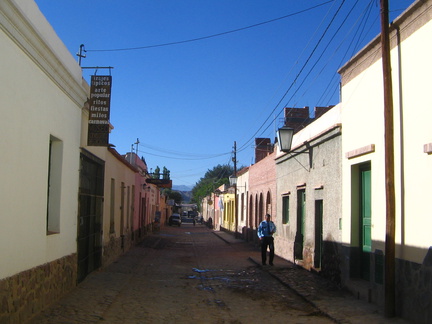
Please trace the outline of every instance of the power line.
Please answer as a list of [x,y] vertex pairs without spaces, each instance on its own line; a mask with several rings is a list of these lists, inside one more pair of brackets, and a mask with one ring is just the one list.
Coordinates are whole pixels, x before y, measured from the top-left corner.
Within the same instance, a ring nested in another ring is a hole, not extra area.
[[[326,104],[323,105],[328,105],[331,99],[335,92],[339,87],[339,83],[334,84],[334,80],[337,74],[338,73],[334,73],[329,82],[327,82],[327,86],[318,100],[318,102],[324,102],[326,96],[329,98]],[[318,78],[320,76],[328,65],[330,61],[335,55],[335,54],[341,50],[342,45],[351,34],[352,30],[357,24],[360,19],[359,17],[351,27],[349,31],[348,31],[343,39],[330,57],[329,57],[317,76],[315,78],[315,82]],[[348,50],[351,46],[356,37],[359,28],[358,28],[354,35],[351,39],[352,39],[348,47],[337,66],[340,67],[345,60],[347,55]],[[357,0],[347,15],[345,20],[341,25],[348,19],[348,17],[352,12],[359,1]],[[371,0],[371,1],[365,10],[361,15],[361,17],[364,17],[364,13],[367,11],[369,6],[375,0]],[[301,97],[304,97],[307,91],[312,87],[314,83],[311,83],[308,89],[304,93]],[[330,88],[334,87],[335,89],[330,92]]]
[[[312,72],[320,61],[323,56],[328,49],[331,43],[332,43],[336,36],[340,31],[357,4],[359,0],[357,0],[351,8],[345,18],[333,34],[333,35],[327,43],[319,56],[315,61],[313,65],[309,70],[303,80],[294,92],[291,97],[289,101],[293,99],[295,95],[300,89],[306,81]],[[341,8],[343,4],[344,3],[342,3],[335,15],[337,15]],[[322,73],[322,71],[325,67],[325,65],[323,68],[319,73],[317,77]],[[333,20],[335,17],[334,15]]]
[[[198,154],[188,153],[171,150],[166,150],[159,147],[148,145],[150,144],[146,144],[139,142],[141,143],[138,143],[140,147],[144,147],[151,150],[164,153],[181,156],[183,160],[184,159],[194,159],[198,160],[203,159],[209,159],[224,156],[230,153],[231,152],[223,152],[221,153],[200,155]],[[188,157],[190,158],[185,158]]]
[[152,153],[141,150],[138,150],[138,152],[153,156],[154,156],[171,159],[182,160],[200,160],[213,159],[218,157],[228,155],[232,153],[230,152],[229,152],[217,155],[205,157],[199,157],[201,158],[193,157],[184,157],[166,156]]
[[[308,77],[316,66],[319,61],[322,57],[324,53],[329,47],[330,44],[334,39],[336,35],[341,29],[344,24],[358,2],[357,0],[350,10],[346,17],[339,26],[324,49],[321,54],[309,71],[297,89],[292,95],[285,105],[286,107],[303,85]],[[325,34],[325,31],[324,33],[304,65],[303,65],[302,69],[297,75],[295,79],[291,84],[291,85],[282,98],[278,103],[269,116],[263,123],[255,134],[242,146],[240,151],[246,149],[248,144],[265,125],[271,116],[280,104],[287,94],[292,88],[298,79],[301,73],[308,63]],[[364,33],[364,29],[365,23],[368,19],[370,15],[370,9],[371,5],[374,0],[371,0],[362,15],[365,20],[365,22],[361,24],[356,33],[362,28],[360,35]],[[327,28],[328,29],[337,15],[343,5],[345,0],[341,4],[337,11],[334,15],[330,23]],[[328,93],[332,82],[331,80],[325,90],[325,91],[321,97],[320,100],[324,98],[326,92]],[[338,90],[339,86],[337,83],[332,89],[330,97]],[[268,130],[271,125],[270,123],[266,128],[263,129],[261,133],[263,133]],[[277,117],[281,114],[283,110],[273,118],[272,123],[276,120]],[[320,75],[325,67],[323,67],[319,73]],[[346,52],[344,56],[345,58],[347,53]],[[335,79],[333,75],[332,80]],[[295,103],[294,107],[298,105]],[[361,38],[359,36],[357,39]],[[357,47],[358,40],[356,45]]]
[[108,49],[87,49],[86,52],[104,52],[125,51],[129,51],[140,50],[159,47],[170,46],[199,41],[211,38],[213,38],[245,30],[257,27],[284,19],[289,18],[293,16],[301,14],[327,4],[335,0],[330,0],[312,7],[293,13],[266,21],[258,23],[248,26],[232,30],[219,33],[191,39],[173,42],[152,45],[133,47],[126,48]]
[[[334,20],[345,2],[345,0],[343,0],[339,7],[319,39],[312,51],[292,82],[288,89],[287,89],[282,97],[266,119],[259,128],[248,141],[239,148],[240,151],[245,148],[249,143],[258,133],[265,125],[274,113],[280,104],[284,99],[288,93],[293,87],[308,64],[324,37],[327,33]],[[282,113],[280,112],[273,118],[272,122]],[[271,126],[269,125],[263,130],[265,131]],[[290,100],[293,98],[291,96]]]

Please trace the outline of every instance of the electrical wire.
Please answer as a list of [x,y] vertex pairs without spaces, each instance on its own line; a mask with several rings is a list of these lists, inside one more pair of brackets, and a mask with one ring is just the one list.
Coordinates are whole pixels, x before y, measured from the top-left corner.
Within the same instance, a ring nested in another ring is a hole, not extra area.
[[229,152],[217,155],[205,157],[198,158],[196,157],[188,157],[190,158],[184,157],[168,156],[152,153],[138,149],[138,152],[153,156],[154,156],[171,159],[180,160],[202,160],[213,159],[217,157],[223,156],[231,154],[231,152]]
[[[261,129],[263,134],[272,125],[270,124],[263,129],[267,122],[291,89],[292,89],[294,85],[306,67],[309,63],[312,57],[325,36],[337,15],[340,12],[341,8],[345,2],[345,0],[343,0],[323,33],[306,61],[290,86],[278,103],[267,118],[262,124],[259,128],[250,139],[243,144],[237,151],[238,153],[243,151],[248,148],[248,144],[253,140],[258,133],[259,133]],[[322,57],[324,53],[328,48],[333,40],[335,36],[340,30],[342,26],[348,18],[348,15],[337,29],[321,54],[314,64],[309,70],[302,82],[297,89],[292,95],[288,101],[288,102],[292,100],[294,96],[299,90],[303,85],[307,78],[311,73],[316,66],[318,62]],[[189,155],[184,153],[177,153],[183,156],[174,159],[191,160],[210,159],[212,158],[230,154],[231,152],[227,153],[223,153],[212,156],[205,157],[185,158],[184,155]],[[272,121],[273,123],[283,110],[275,116]],[[231,165],[232,159],[232,155],[231,155],[227,165]],[[150,154],[153,155],[162,157],[173,158],[173,157],[162,156],[155,154]],[[334,88],[333,93],[338,90],[338,85]],[[369,14],[370,12],[370,4],[374,1],[372,0],[369,4]],[[360,34],[362,34],[364,30],[364,24],[363,29]],[[355,4],[350,11],[349,15],[353,9]],[[358,37],[354,37],[353,39],[358,39]],[[276,19],[283,19],[283,17]],[[358,45],[358,41],[356,45],[354,48]],[[328,89],[330,85],[329,86],[325,89]],[[287,103],[285,106],[289,105]],[[365,17],[364,15],[361,16]]]
[[[306,80],[322,57],[324,53],[329,47],[336,35],[341,29],[344,24],[358,2],[357,0],[343,21],[339,26],[329,42],[327,44],[324,50],[322,51],[320,56],[316,59],[315,63],[311,68],[293,94],[292,94],[285,107],[288,106],[288,102],[292,100],[297,92],[301,89]],[[363,18],[363,22],[357,30],[356,35],[361,28],[359,35],[365,34],[364,28],[369,18],[371,10],[372,4],[374,0],[371,0],[361,15]],[[332,91],[327,102],[328,106],[330,99],[339,88],[339,84],[336,84],[332,89]],[[332,83],[336,75],[333,76],[320,99],[324,98],[325,93],[329,90]],[[358,39],[354,48],[355,49],[361,40],[361,36],[357,37],[353,37],[352,40]],[[253,137],[257,134],[268,120],[271,117],[269,116],[265,122],[261,126],[257,133],[255,133]],[[328,62],[321,70],[314,80],[316,80],[323,71]],[[306,117],[300,125],[304,125],[308,119]],[[271,121],[274,122],[277,117],[282,113],[282,111]],[[268,125],[262,132],[266,131],[271,125]],[[342,60],[344,60],[346,56],[347,52],[346,52]],[[294,104],[292,110],[298,105]],[[334,19],[338,12],[333,16],[333,20]],[[348,48],[349,49],[351,47],[353,40]],[[300,97],[304,97],[306,92]],[[344,5],[342,1],[341,6]],[[341,46],[339,44],[338,50]],[[337,10],[340,11],[341,7]],[[276,105],[279,106],[280,102]],[[270,113],[273,114],[274,110]],[[307,61],[304,66],[305,68]],[[292,85],[295,83],[293,81]],[[290,87],[288,91],[292,88]],[[287,95],[285,93],[284,97]],[[334,52],[332,56],[334,56]],[[248,142],[250,142],[251,138]]]
[[[255,137],[259,132],[263,133],[269,129],[271,124],[265,126],[275,111],[285,99],[289,92],[297,85],[296,89],[287,102],[285,107],[303,87],[307,79],[315,68],[333,41],[336,34],[340,32],[342,26],[346,21],[351,12],[351,10],[328,42],[323,50],[305,75],[300,84],[297,84],[307,67],[311,64],[312,58],[330,26],[340,10],[345,1],[343,0],[339,8],[334,15],[328,26],[315,46],[301,69],[296,76],[291,84],[265,121],[261,125],[251,138],[237,150],[237,153],[241,152],[248,148],[247,146]],[[201,155],[161,149],[150,145],[141,144],[138,146],[175,156],[168,156],[152,153],[139,149],[139,152],[154,156],[171,159],[182,160],[206,160],[225,156],[229,156],[227,165],[231,165],[233,153],[229,152],[207,155]],[[176,42],[133,48],[102,50],[86,50],[90,52],[103,51],[123,51],[134,50],[165,46],[181,44],[220,36],[256,27],[290,17],[307,11],[334,1],[332,0],[311,8],[295,13],[260,23],[226,32],[193,39]],[[351,57],[358,50],[358,46],[365,38],[372,25],[366,30],[367,24],[371,15],[372,5],[375,0],[371,0],[368,5],[366,11],[362,13],[362,20],[353,37],[341,61],[344,60],[350,50],[352,50]],[[318,101],[324,100],[326,93],[330,93],[330,88],[333,94],[338,90],[338,86],[332,87],[333,81],[336,75],[334,74]],[[276,119],[284,111],[283,109],[270,121],[273,123]],[[316,80],[324,70],[327,64],[320,71],[314,80]],[[218,180],[222,177],[222,170],[215,179]],[[187,174],[187,176],[193,176],[203,174],[201,173]],[[302,99],[308,90],[307,88],[301,97]],[[330,94],[328,101],[334,95]]]
[[[253,140],[258,133],[264,126],[271,117],[292,88],[301,75],[311,59],[315,52],[327,33],[330,27],[334,21],[341,8],[345,2],[345,0],[342,0],[341,4],[327,26],[316,44],[303,65],[291,84],[277,104],[271,112],[267,118],[260,127],[246,143],[240,146],[239,150],[243,149],[249,144],[251,140]],[[273,122],[280,115],[282,111],[280,111],[272,121]],[[268,129],[271,125],[271,124],[265,128],[264,131]]]
[[[341,30],[343,26],[346,22],[354,10],[360,0],[357,0],[346,15],[346,16],[340,24],[327,44],[319,57],[317,58],[315,63],[306,76],[303,81],[300,85],[298,89],[303,85],[307,78],[318,63],[321,59],[324,54],[329,48],[336,36]],[[318,77],[322,75],[324,70],[328,65],[330,61],[338,51],[341,47],[343,40],[325,63],[321,69],[315,77],[314,80],[304,92],[300,98],[303,98],[308,90],[313,86],[318,79]],[[320,100],[331,85],[334,79],[336,74],[334,73],[330,81],[327,86],[318,102],[320,102]]]
[[209,159],[227,155],[228,154],[230,154],[230,152],[226,152],[213,154],[205,154],[203,155],[188,153],[176,151],[163,149],[159,147],[148,145],[150,144],[144,144],[140,142],[138,145],[140,146],[138,147],[144,147],[154,151],[181,156],[183,160],[184,159],[194,159],[198,160],[205,159]]
[[[265,121],[261,125],[251,138],[236,151],[240,152],[246,149],[248,144],[251,142],[260,131],[265,132],[272,125],[270,124],[265,128],[266,124],[287,95],[292,89],[303,73],[306,67],[309,66],[311,59],[324,37],[333,21],[337,15],[345,1],[343,0],[339,8],[316,45],[291,84]],[[135,48],[121,49],[116,50],[130,50],[164,46],[173,45],[195,41],[202,40],[208,38],[215,37],[255,27],[278,20],[286,18],[295,14],[293,14],[281,17],[265,22],[222,33],[184,41]],[[357,30],[355,34],[360,36],[356,37],[353,37],[351,43],[344,56],[345,57],[351,47],[355,51],[358,45],[362,40],[360,35],[365,35],[365,28],[371,12],[371,3],[375,0],[371,0],[368,6],[369,8],[367,15],[363,15],[363,22]],[[285,106],[292,100],[294,96],[303,86],[306,80],[315,68],[318,62],[322,57],[324,53],[329,47],[336,33],[339,32],[345,20],[339,27],[318,58],[306,74],[303,80],[298,86],[290,98]],[[182,155],[181,158],[163,156],[141,151],[147,154],[174,159],[191,160],[209,159],[230,154],[231,152],[212,155],[206,157],[190,154],[178,152],[175,153],[166,151],[170,153]],[[324,97],[324,93],[331,88],[330,82],[320,99]],[[273,123],[283,110],[273,118],[272,123]],[[91,51],[115,51],[113,50],[88,50]],[[333,93],[338,90],[338,85],[333,89]],[[353,48],[352,46],[355,39],[358,39]],[[228,164],[229,166],[232,160],[230,155],[230,157]],[[328,1],[320,5],[326,4],[333,1]],[[185,155],[190,156],[189,158],[184,157]],[[320,72],[321,74],[325,67]]]
[[219,33],[191,39],[160,44],[143,46],[125,48],[107,49],[87,49],[86,52],[104,52],[127,51],[141,50],[146,49],[160,47],[176,45],[187,43],[194,42],[225,35],[238,32],[249,29],[257,27],[295,16],[317,8],[327,4],[336,0],[330,0],[303,10],[280,17],[248,26],[239,28],[232,30]]
[[[287,91],[289,91],[300,76],[300,75],[306,67],[309,62],[320,44],[324,38],[330,28],[345,2],[345,0],[343,0],[334,14],[332,18],[323,33],[312,51],[310,55],[304,64],[302,68],[298,74],[296,78]],[[288,104],[293,98],[300,88],[298,86],[297,89],[291,96],[291,97],[285,105],[286,106],[288,106]],[[318,62],[319,58],[318,59],[314,65],[312,66],[311,71]],[[302,127],[303,126],[308,118],[301,123]],[[309,74],[310,73],[307,73],[305,78],[307,78]],[[300,86],[304,83],[305,79],[304,79]]]
[[[339,52],[343,44],[346,40],[351,34],[355,26],[361,26],[363,21],[367,15],[368,18],[370,16],[366,14],[372,5],[375,0],[370,0],[369,4],[368,4],[359,17],[354,23],[346,34],[344,38],[340,43],[333,53],[328,59],[319,73],[322,74],[325,67],[329,64],[330,60],[334,57],[337,52]],[[339,88],[339,82],[336,84],[334,84],[334,80],[338,74],[335,72],[330,80],[327,84],[327,86],[318,100],[318,102],[325,102],[325,105],[328,105],[332,97]],[[340,67],[346,60],[348,53],[349,49],[351,48],[353,43],[355,39],[358,39],[362,36],[357,36],[357,35],[361,27],[357,27],[357,29],[352,37],[351,36],[351,41],[346,50],[344,54],[341,58],[337,66]],[[314,83],[311,83],[308,90],[311,88]],[[372,27],[373,23],[372,24],[368,31],[369,32]],[[330,88],[335,88],[331,91],[330,93]],[[326,102],[325,100],[326,96],[328,98]],[[305,96],[306,90],[303,96]],[[318,79],[316,77],[315,81]]]
[[[335,85],[334,83],[333,83],[337,73],[334,73],[318,101],[322,103],[327,95],[328,99],[324,105],[324,106],[328,106],[332,97],[339,88],[339,83]],[[358,24],[359,18],[354,25],[346,35],[339,45],[330,57],[316,76],[314,80],[304,92],[303,95],[298,99],[304,98],[307,92],[315,83],[320,75],[321,75],[331,59],[340,49],[343,43],[351,32],[354,26]],[[349,17],[360,0],[357,0],[350,10],[345,18],[337,29],[333,36],[326,46],[324,50],[318,59],[317,58],[316,64],[320,60],[324,53],[329,47],[331,43],[334,39],[336,35],[341,29]],[[371,0],[366,8],[361,15],[365,21],[365,23],[360,25],[355,35],[363,24],[362,30],[370,16],[370,7],[374,0]],[[354,39],[358,39],[361,37],[353,37],[350,46],[347,48],[350,48]],[[298,88],[299,89],[307,79],[305,78]],[[347,51],[341,60],[341,62],[346,58]],[[305,119],[301,125],[305,125],[307,119]],[[330,94],[330,88],[332,89]],[[311,72],[313,68],[309,71]],[[338,66],[340,66],[340,62]]]

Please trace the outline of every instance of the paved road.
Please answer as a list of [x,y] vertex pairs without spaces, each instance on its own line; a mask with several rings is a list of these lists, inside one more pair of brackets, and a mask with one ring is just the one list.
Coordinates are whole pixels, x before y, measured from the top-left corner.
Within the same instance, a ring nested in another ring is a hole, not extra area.
[[50,323],[125,323],[236,323],[333,323],[331,319],[320,312],[314,307],[251,260],[259,258],[259,251],[249,244],[239,241],[234,244],[222,240],[206,227],[200,225],[184,224],[180,227],[163,227],[159,234],[150,236],[143,242],[129,251],[110,266],[90,274],[79,286],[30,322],[39,324]]

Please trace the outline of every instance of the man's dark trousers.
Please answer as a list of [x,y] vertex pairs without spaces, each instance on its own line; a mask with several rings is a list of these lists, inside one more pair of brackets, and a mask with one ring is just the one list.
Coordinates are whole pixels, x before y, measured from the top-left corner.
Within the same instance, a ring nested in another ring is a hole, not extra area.
[[274,254],[274,238],[270,236],[264,236],[261,242],[262,262],[263,265],[266,264],[266,260],[267,248],[268,246],[270,250],[269,259],[269,264],[271,265],[273,264]]

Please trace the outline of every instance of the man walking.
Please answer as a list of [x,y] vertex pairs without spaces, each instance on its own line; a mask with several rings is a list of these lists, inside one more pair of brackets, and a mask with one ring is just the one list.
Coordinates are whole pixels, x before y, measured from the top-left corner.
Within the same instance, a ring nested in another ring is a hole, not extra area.
[[272,221],[270,220],[271,218],[270,214],[266,214],[265,220],[261,222],[258,228],[258,236],[261,242],[262,265],[266,265],[266,261],[267,247],[268,246],[270,251],[269,258],[269,264],[273,267],[274,251],[274,240],[273,235],[276,231],[276,227]]

